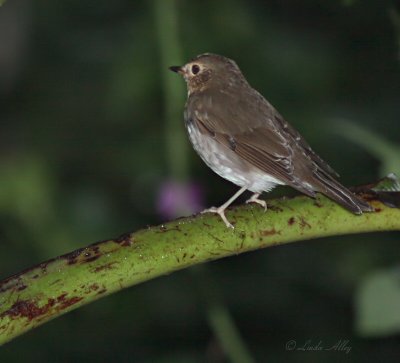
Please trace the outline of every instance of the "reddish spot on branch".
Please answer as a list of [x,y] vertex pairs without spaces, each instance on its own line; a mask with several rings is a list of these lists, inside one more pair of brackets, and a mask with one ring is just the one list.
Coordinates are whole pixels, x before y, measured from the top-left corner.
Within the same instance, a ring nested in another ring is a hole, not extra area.
[[283,212],[283,209],[282,208],[278,206],[268,205],[268,209],[269,209],[276,212]]
[[75,296],[67,299],[67,293],[65,293],[55,298],[57,299],[50,298],[46,304],[42,306],[38,306],[34,300],[22,300],[18,301],[11,306],[11,308],[7,310],[0,314],[0,318],[8,316],[14,319],[20,317],[25,317],[30,321],[34,319],[47,314],[52,315],[53,310],[60,311],[70,306],[75,304],[84,298]]
[[318,201],[316,200],[315,199],[313,204],[317,207],[320,208],[324,206]]
[[131,233],[127,233],[123,234],[116,239],[115,240],[117,243],[124,247],[128,247],[132,245],[133,244],[133,240],[132,235]]
[[6,292],[6,291],[10,290],[17,291],[21,291],[25,289],[27,287],[23,282],[21,278],[19,278],[15,281],[12,281],[11,278],[6,280],[1,284],[0,285],[0,293]]
[[168,232],[175,231],[181,232],[181,229],[179,225],[175,225],[174,227],[167,228],[166,226],[162,225],[160,226],[158,231],[154,231],[157,233],[164,233]]
[[91,291],[95,291],[99,289],[99,285],[96,283],[94,283],[88,286],[88,292]]
[[311,229],[311,225],[303,218],[305,217],[300,217],[300,226],[303,230],[306,226],[307,227]]
[[109,270],[113,269],[113,265],[117,263],[117,261],[113,261],[115,262],[111,262],[97,267],[92,271],[95,273],[97,273],[104,270]]
[[269,230],[264,230],[260,231],[260,235],[263,236],[267,236],[274,235],[281,232],[276,231],[274,227],[273,229]]
[[62,256],[62,258],[66,259],[68,265],[70,265],[78,263],[86,263],[94,261],[98,259],[102,254],[98,245],[93,244],[85,248],[79,249],[72,252],[68,254]]

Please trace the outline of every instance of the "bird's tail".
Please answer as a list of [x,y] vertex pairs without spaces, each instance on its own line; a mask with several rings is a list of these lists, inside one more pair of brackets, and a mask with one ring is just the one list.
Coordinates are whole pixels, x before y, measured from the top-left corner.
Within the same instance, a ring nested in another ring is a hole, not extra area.
[[318,169],[314,174],[314,178],[316,186],[316,190],[320,192],[341,205],[345,208],[356,214],[362,214],[362,212],[371,212],[375,209],[365,201],[356,196],[352,192],[342,185],[339,182],[326,172],[324,170]]

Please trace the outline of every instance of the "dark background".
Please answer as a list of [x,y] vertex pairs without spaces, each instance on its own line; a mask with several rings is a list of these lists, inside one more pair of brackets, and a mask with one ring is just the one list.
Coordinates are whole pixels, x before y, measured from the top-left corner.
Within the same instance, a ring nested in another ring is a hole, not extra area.
[[[183,62],[203,52],[214,52],[235,59],[248,79],[306,138],[313,148],[341,174],[344,185],[355,185],[378,180],[398,158],[395,147],[399,144],[400,18],[395,2],[378,0],[362,1],[281,0],[271,1],[177,1],[177,7],[156,17],[160,2],[119,0],[109,1],[44,1],[8,0],[0,9],[0,279],[39,262],[94,242],[164,221],[181,213],[224,202],[237,188],[212,173],[188,145],[183,132],[183,108],[186,95],[181,78],[167,71],[166,62]],[[365,336],[355,327],[357,289],[365,277],[377,270],[397,266],[399,259],[398,234],[375,234],[335,237],[266,249],[206,264],[254,360],[279,362],[396,361],[400,355],[399,335]],[[224,362],[228,361],[208,322],[190,271],[183,271],[133,287],[74,311],[12,341],[0,350],[1,362],[127,361],[136,362]],[[313,347],[321,340],[324,349],[346,339],[352,351],[286,351],[285,344],[292,339],[300,346],[310,340]],[[165,210],[158,207],[169,184],[175,183],[175,193],[184,193],[184,203]],[[170,28],[159,29],[172,13],[177,27],[176,44],[168,46]],[[169,135],[178,139],[172,145],[166,136],[166,102],[173,102]],[[171,148],[180,147],[187,160],[174,160]],[[291,189],[280,187],[266,198],[294,193]]]

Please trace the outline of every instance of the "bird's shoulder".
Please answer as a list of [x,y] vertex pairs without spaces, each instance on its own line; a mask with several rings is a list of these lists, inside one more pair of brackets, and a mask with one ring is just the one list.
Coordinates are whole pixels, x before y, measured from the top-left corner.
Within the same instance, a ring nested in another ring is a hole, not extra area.
[[210,89],[194,93],[189,96],[186,106],[186,113],[188,118],[197,119],[216,132],[226,133],[238,135],[242,133],[252,132],[253,130],[262,128],[271,129],[275,129],[277,111],[268,102],[263,96],[253,89],[242,88],[238,90],[234,88],[227,87],[218,89]]

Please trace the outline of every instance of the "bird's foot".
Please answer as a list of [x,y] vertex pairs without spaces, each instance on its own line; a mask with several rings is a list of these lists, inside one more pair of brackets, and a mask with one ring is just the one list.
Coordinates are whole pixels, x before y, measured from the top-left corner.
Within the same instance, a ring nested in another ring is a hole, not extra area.
[[268,210],[267,209],[267,205],[266,201],[257,198],[261,195],[259,193],[255,193],[246,201],[247,205],[249,203],[256,203],[260,205],[264,208],[264,211]]
[[202,214],[207,213],[211,213],[218,214],[221,218],[228,228],[230,228],[234,229],[234,227],[227,219],[225,215],[225,209],[227,208],[220,206],[222,207],[212,207],[205,210],[200,213]]

